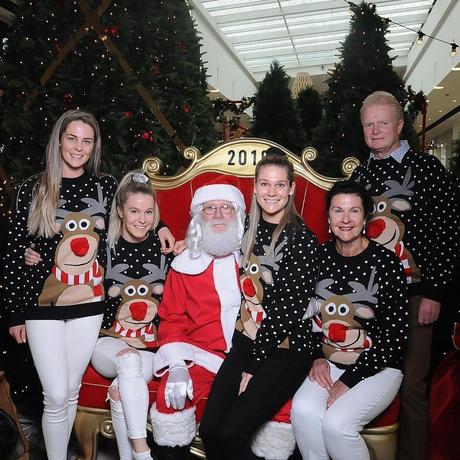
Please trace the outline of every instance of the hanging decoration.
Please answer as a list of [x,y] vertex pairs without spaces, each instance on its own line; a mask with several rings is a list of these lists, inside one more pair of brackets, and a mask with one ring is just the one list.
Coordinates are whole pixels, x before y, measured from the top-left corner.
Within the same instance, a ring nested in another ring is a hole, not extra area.
[[254,96],[251,97],[244,97],[238,101],[226,100],[221,98],[217,98],[212,101],[213,116],[216,121],[222,125],[222,140],[225,141],[241,137],[247,132],[247,128],[240,126],[240,119],[242,115],[247,109],[253,105],[255,98]]

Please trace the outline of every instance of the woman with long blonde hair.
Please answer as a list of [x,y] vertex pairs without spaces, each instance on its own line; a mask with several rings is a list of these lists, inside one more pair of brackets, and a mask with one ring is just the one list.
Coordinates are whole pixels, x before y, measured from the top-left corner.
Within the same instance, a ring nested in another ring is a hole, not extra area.
[[[7,310],[10,324],[10,333],[18,343],[28,342],[43,389],[44,409],[42,423],[47,455],[50,460],[66,460],[68,442],[75,417],[81,377],[88,364],[97,339],[102,320],[104,291],[102,283],[107,223],[116,182],[112,176],[99,174],[101,147],[99,125],[92,114],[79,110],[70,110],[61,115],[54,125],[46,150],[46,166],[43,172],[26,180],[19,188],[10,224],[4,265]],[[40,263],[24,267],[23,251],[32,244],[40,255]]]
[[91,362],[94,368],[105,377],[114,379],[108,391],[112,420],[117,442],[120,460],[152,460],[150,449],[146,442],[147,413],[149,400],[147,384],[153,377],[153,360],[158,346],[157,327],[157,312],[170,259],[162,254],[158,231],[167,228],[159,225],[160,216],[155,193],[147,176],[140,169],[127,173],[121,180],[113,200],[108,233],[107,269],[105,276],[105,285],[107,293],[106,305],[100,338],[96,345]]

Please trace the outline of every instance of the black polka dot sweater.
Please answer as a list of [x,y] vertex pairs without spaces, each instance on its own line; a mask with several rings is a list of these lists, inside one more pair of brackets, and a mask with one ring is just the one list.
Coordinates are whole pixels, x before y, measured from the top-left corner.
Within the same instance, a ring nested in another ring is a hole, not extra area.
[[321,264],[315,292],[320,311],[319,315],[314,319],[314,328],[317,332],[311,335],[312,342],[315,349],[315,358],[325,357],[342,369],[347,369],[339,379],[350,388],[366,377],[372,376],[386,367],[401,368],[402,361],[407,335],[408,324],[407,287],[402,267],[396,255],[382,246],[370,240],[367,248],[357,256],[347,257],[340,255],[337,251],[334,242],[328,242],[322,245],[319,250]]
[[454,186],[445,169],[435,156],[422,154],[409,150],[404,156],[400,164],[393,156],[381,160],[370,159],[355,170],[352,177],[368,188],[375,202],[375,211],[368,225],[368,236],[395,252],[403,264],[409,288],[409,295],[421,294],[427,298],[440,301],[446,286],[452,279],[455,260],[459,253],[460,237],[459,205]]
[[[33,188],[38,176],[31,177],[22,184],[18,191],[9,227],[4,268],[6,299],[6,308],[11,326],[22,324],[28,319],[64,319],[102,314],[104,297],[103,276],[106,253],[105,249],[106,231],[111,204],[116,187],[116,180],[110,175],[97,176],[88,172],[77,178],[63,178],[60,190],[60,198],[56,218],[56,225],[59,231],[53,238],[32,237],[27,234],[27,221]],[[26,266],[24,260],[24,251],[32,243],[36,244],[34,249],[41,255],[42,262],[30,267]]]
[[155,232],[151,231],[148,236],[143,242],[131,243],[120,237],[114,250],[109,251],[107,255],[107,267],[104,284],[106,289],[106,305],[102,327],[101,334],[116,337],[136,348],[158,348],[157,327],[157,312],[164,286],[164,282],[171,258],[161,254],[159,240]]
[[[242,333],[253,341],[247,352],[248,356],[248,373],[254,373],[257,368],[278,347],[304,352],[308,349],[309,342],[308,337],[311,333],[310,322],[302,319],[312,297],[318,273],[318,264],[317,241],[312,232],[301,222],[293,236],[288,237],[287,229],[283,230],[276,244],[273,252],[268,251],[275,226],[261,219],[258,226],[255,245],[248,265],[241,270],[240,279],[243,297],[239,318],[237,322],[235,336]],[[246,342],[234,337],[234,346]]]

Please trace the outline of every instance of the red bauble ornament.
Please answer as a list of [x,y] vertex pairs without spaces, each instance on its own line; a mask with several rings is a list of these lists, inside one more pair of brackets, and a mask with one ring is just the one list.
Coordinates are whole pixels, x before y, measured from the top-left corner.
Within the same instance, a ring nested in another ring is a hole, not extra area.
[[183,110],[185,113],[189,113],[190,111],[190,106],[186,103],[184,103],[183,106]]
[[117,25],[113,26],[112,26],[110,30],[110,32],[113,36],[114,35],[118,34],[118,31],[119,29]]
[[71,93],[65,93],[63,99],[64,97],[64,101],[66,104],[70,104],[72,102],[73,98],[73,94]]
[[153,137],[153,133],[150,129],[150,131],[144,131],[142,134],[142,136],[144,140],[148,140],[150,142],[154,142],[155,140],[154,135]]
[[129,119],[133,118],[133,112],[129,111],[125,111],[124,114],[124,118]]

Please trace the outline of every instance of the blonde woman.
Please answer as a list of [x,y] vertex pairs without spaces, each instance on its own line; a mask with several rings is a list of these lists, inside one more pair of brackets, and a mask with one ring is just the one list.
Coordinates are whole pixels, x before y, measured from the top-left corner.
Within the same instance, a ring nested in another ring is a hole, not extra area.
[[[170,261],[161,251],[161,244],[156,232],[159,222],[159,212],[154,191],[142,170],[128,172],[120,182],[113,201],[108,232],[108,258],[105,285],[107,291],[106,308],[100,336],[91,361],[94,368],[105,377],[114,378],[108,393],[110,401],[112,420],[121,460],[152,460],[146,440],[147,411],[149,399],[147,385],[153,378],[153,361],[158,344],[157,329],[157,311]],[[168,231],[166,227],[162,227],[161,231]]]
[[[105,231],[116,183],[114,177],[99,174],[101,147],[99,125],[92,114],[78,110],[72,110],[64,113],[55,123],[46,150],[46,166],[43,172],[26,180],[19,188],[9,230],[5,262],[6,309],[9,315],[10,333],[18,343],[28,342],[43,389],[44,409],[42,422],[45,444],[49,460],[66,460],[68,442],[75,417],[81,377],[89,361],[97,339],[102,320],[104,293],[103,282],[103,268],[105,253]],[[23,266],[23,252],[32,243],[40,255],[41,262],[29,267]]]

